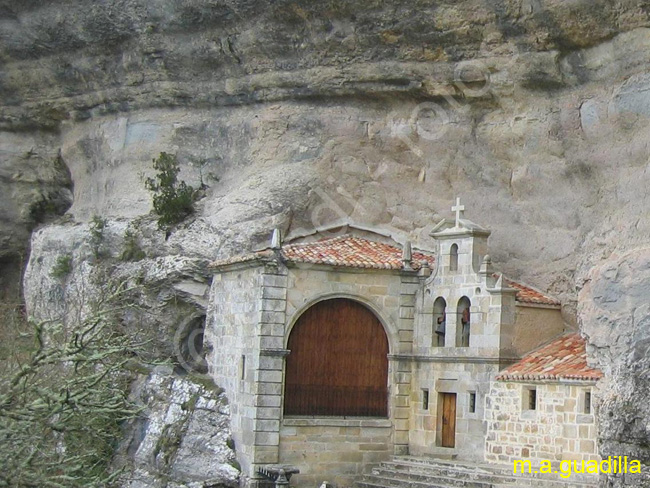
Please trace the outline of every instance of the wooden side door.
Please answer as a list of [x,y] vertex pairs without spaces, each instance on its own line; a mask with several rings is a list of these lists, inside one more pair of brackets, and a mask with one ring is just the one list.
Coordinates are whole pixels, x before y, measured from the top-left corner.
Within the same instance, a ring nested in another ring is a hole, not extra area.
[[456,408],[456,393],[442,393],[442,408],[441,412],[442,418],[442,436],[441,443],[442,447],[446,447],[451,448],[455,447]]

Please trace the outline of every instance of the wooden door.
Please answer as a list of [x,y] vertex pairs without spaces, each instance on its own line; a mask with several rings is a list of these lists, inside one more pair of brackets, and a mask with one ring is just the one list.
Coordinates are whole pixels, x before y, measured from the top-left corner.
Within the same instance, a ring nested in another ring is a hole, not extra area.
[[442,447],[446,447],[451,448],[455,447],[456,408],[456,393],[442,393],[442,408],[441,412],[442,418],[442,439],[441,443]]
[[291,333],[288,343],[289,355],[287,359],[285,388],[284,411],[287,415],[362,416],[387,416],[388,341],[382,325],[374,314],[360,303],[346,299],[332,299],[317,303],[299,318]]

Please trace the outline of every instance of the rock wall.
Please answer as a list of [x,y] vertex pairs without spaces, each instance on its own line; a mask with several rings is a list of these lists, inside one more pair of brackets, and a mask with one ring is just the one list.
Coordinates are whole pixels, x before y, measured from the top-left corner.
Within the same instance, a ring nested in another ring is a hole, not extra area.
[[[139,175],[151,173],[151,160],[162,151],[178,153],[185,181],[209,186],[195,216],[166,238],[151,225],[138,232],[141,245],[155,258],[181,255],[205,260],[257,245],[277,225],[290,232],[344,219],[409,235],[415,241],[425,241],[429,230],[448,210],[454,196],[462,196],[470,218],[492,229],[491,245],[495,267],[563,298],[565,320],[576,324],[577,293],[592,268],[645,244],[650,204],[647,146],[650,115],[650,5],[644,1],[539,0],[372,2],[244,0],[218,3],[206,0],[118,2],[6,0],[0,3],[0,258],[4,282],[18,268],[31,228],[70,208],[64,220],[49,224],[42,232],[73,248],[66,236],[96,213],[126,226],[150,211],[150,200]],[[618,356],[602,355],[598,340],[591,351],[612,376],[606,392],[617,391],[615,378],[633,378],[641,391],[647,383],[625,358],[635,350],[623,340]],[[594,315],[590,288],[580,294],[580,322],[587,334],[605,316],[618,317],[618,301],[599,303],[603,310]],[[37,261],[54,262],[53,251],[34,238],[26,286],[36,291],[47,278],[48,267],[38,271]],[[606,449],[620,449],[630,423],[615,416],[600,431]],[[629,323],[613,318],[602,325],[629,337]],[[647,453],[647,444],[635,440],[634,448]],[[618,284],[623,298],[633,283]]]
[[0,289],[6,291],[19,289],[21,270],[27,257],[30,233],[37,225],[45,223],[62,214],[69,208],[72,202],[72,180],[59,152],[60,138],[53,134],[38,132],[10,132],[0,131],[0,200]]
[[[588,354],[605,373],[604,379],[600,385],[598,417],[601,455],[605,457],[619,455],[640,460],[646,467],[650,461],[650,421],[650,407],[647,401],[650,390],[648,375],[650,371],[650,311],[647,298],[650,288],[650,250],[646,247],[626,252],[615,252],[592,270],[586,278],[580,293],[580,306],[581,326],[588,339]],[[612,476],[610,486],[641,487],[650,486],[650,475],[646,469],[642,469],[642,473]]]
[[121,486],[132,488],[235,488],[239,486],[239,468],[235,456],[234,445],[230,436],[228,401],[218,388],[202,386],[190,380],[173,376],[171,370],[160,369],[141,379],[135,384],[133,397],[144,409],[142,416],[130,425],[123,445],[117,462],[126,464],[128,476]]

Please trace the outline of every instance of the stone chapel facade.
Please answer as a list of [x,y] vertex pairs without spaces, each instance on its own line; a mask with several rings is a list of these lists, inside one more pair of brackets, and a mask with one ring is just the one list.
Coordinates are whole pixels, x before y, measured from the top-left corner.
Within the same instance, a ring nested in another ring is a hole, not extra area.
[[209,352],[209,371],[215,382],[225,389],[231,405],[231,426],[240,464],[250,486],[256,486],[259,469],[269,465],[292,465],[301,471],[292,481],[293,486],[318,486],[324,479],[344,486],[370,466],[397,454],[435,456],[478,462],[486,460],[486,399],[498,372],[565,331],[558,301],[527,286],[511,281],[492,270],[487,243],[490,232],[457,214],[455,221],[443,220],[431,233],[439,248],[434,251],[412,249],[410,243],[398,244],[390,236],[357,228],[344,235],[318,240],[316,234],[282,244],[276,232],[271,248],[213,263],[215,274],[211,288],[205,337]]

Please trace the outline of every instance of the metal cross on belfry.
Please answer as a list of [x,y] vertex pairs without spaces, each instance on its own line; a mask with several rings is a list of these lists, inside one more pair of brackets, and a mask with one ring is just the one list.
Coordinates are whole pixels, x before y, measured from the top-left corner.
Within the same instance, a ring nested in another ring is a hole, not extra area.
[[465,206],[460,204],[460,197],[456,197],[456,205],[452,207],[452,211],[456,213],[455,222],[455,227],[460,227],[460,220],[463,216],[462,214],[465,209]]

